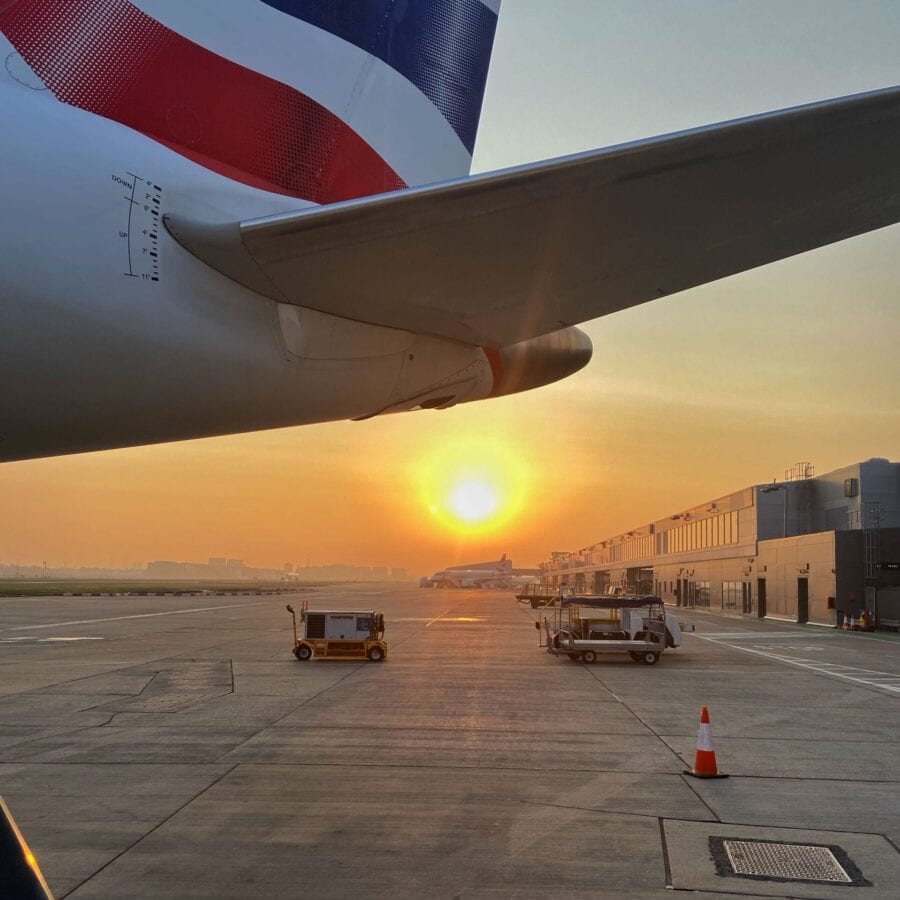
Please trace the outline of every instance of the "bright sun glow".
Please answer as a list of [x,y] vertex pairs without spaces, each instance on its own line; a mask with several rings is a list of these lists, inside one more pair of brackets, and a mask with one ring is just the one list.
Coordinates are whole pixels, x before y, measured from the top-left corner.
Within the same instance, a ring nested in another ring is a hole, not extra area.
[[442,445],[421,459],[417,471],[420,494],[425,506],[441,526],[462,534],[487,533],[507,524],[523,509],[529,479],[526,466],[521,457],[500,439],[466,439]]
[[454,490],[450,498],[450,507],[459,518],[468,522],[480,522],[495,512],[497,505],[497,498],[493,489],[487,483],[480,481],[465,481]]

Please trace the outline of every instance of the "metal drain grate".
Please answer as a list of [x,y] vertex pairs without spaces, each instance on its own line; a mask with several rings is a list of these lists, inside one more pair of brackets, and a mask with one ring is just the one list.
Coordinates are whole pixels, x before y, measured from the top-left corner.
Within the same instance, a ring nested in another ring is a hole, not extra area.
[[734,876],[764,881],[799,882],[822,884],[868,885],[860,871],[841,848],[833,845],[816,845],[734,838],[710,837],[709,846],[719,876]]
[[810,880],[849,883],[853,881],[840,865],[831,850],[824,846],[772,844],[749,841],[725,840],[724,847],[735,874],[782,878],[794,880]]

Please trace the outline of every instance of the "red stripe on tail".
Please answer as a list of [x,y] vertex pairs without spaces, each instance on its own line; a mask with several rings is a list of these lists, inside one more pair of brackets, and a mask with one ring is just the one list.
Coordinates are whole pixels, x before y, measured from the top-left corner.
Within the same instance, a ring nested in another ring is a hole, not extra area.
[[263,189],[323,204],[404,188],[406,184],[365,141],[330,111],[295,89],[221,57],[175,33],[125,0],[20,0],[0,12],[0,30],[59,100],[132,127],[196,162],[230,178]]

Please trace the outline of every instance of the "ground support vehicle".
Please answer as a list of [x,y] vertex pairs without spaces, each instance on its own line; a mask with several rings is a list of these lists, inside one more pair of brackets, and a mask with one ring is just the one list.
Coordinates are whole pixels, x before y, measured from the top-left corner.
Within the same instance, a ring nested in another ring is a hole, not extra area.
[[371,611],[333,611],[309,610],[305,600],[301,610],[299,635],[296,615],[291,605],[286,606],[293,618],[294,654],[299,661],[306,661],[314,658],[366,659],[377,662],[383,661],[387,655],[387,645],[383,639],[384,629],[384,618],[382,613]]
[[571,659],[593,664],[601,653],[628,652],[634,661],[652,665],[657,662],[671,640],[674,644],[663,601],[658,596],[560,596],[554,604],[552,612],[534,624],[541,633],[540,646],[545,646],[549,654],[568,655]]
[[[578,598],[592,597],[596,595],[580,594],[568,586],[564,586],[553,593],[549,587],[540,585],[533,585],[526,588],[516,599],[521,603],[530,603],[531,607],[540,611],[554,608],[559,602],[561,597],[571,598],[569,602],[577,602]],[[673,613],[667,611],[665,615],[666,623],[666,645],[669,649],[680,647],[682,642],[682,633],[695,631],[694,624],[679,621]],[[621,597],[627,597],[632,598],[638,595],[628,595],[624,593],[607,592],[603,595],[598,595],[603,599],[615,599]],[[638,631],[646,630],[646,620],[643,628]]]
[[521,591],[516,595],[516,599],[520,602],[525,603],[529,603],[532,609],[542,609],[551,605],[560,597],[560,591],[554,591],[545,585],[538,583],[533,583],[523,587]]

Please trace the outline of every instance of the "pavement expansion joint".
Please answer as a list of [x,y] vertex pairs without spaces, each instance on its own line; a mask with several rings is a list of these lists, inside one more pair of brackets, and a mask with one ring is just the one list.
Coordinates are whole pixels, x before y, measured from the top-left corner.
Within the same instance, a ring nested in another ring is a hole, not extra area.
[[[636,812],[625,809],[614,809],[565,804],[542,802],[533,800],[517,799],[515,802],[531,807],[566,810],[571,810],[610,816],[621,816],[659,820],[659,816],[651,812]],[[687,821],[704,822],[711,823],[718,820],[712,819],[695,818],[680,820]]]
[[[135,673],[149,674],[150,678],[138,693],[128,698],[115,700],[103,707],[118,712],[162,713],[180,711],[233,692],[232,660],[200,660],[186,659],[177,661],[173,665],[147,672],[135,667]],[[127,675],[127,671],[119,675]]]

